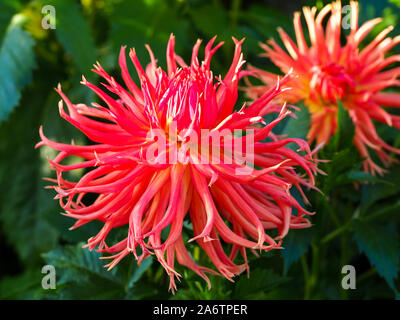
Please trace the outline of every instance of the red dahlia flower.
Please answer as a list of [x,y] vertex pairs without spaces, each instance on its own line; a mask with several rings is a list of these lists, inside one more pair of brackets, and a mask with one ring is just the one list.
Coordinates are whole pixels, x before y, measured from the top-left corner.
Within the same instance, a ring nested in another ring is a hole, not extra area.
[[[299,139],[278,139],[270,130],[290,112],[268,103],[281,92],[279,84],[264,94],[250,106],[234,112],[238,91],[238,82],[243,73],[240,69],[244,63],[241,52],[242,41],[235,40],[235,51],[233,61],[225,77],[215,79],[210,68],[211,57],[222,44],[213,47],[215,37],[205,46],[205,58],[200,65],[197,56],[201,41],[194,45],[191,64],[187,65],[174,51],[174,36],[170,37],[167,49],[167,73],[158,67],[149,46],[150,63],[143,69],[133,49],[129,54],[140,80],[140,88],[135,84],[128,72],[125,56],[125,46],[121,49],[119,63],[127,89],[120,85],[96,63],[94,71],[107,81],[103,85],[112,95],[83,79],[82,83],[94,91],[106,106],[93,103],[91,107],[81,104],[73,104],[61,90],[60,85],[56,90],[62,98],[59,104],[60,115],[84,133],[94,144],[82,146],[57,143],[46,138],[40,128],[41,141],[38,146],[46,145],[60,152],[54,159],[49,161],[57,176],[55,189],[66,216],[77,219],[74,229],[96,219],[105,224],[99,233],[88,240],[87,247],[111,254],[113,261],[106,266],[112,268],[131,251],[139,261],[154,253],[170,277],[170,289],[175,290],[174,276],[179,277],[174,267],[175,259],[182,265],[190,268],[210,284],[205,272],[219,273],[196,264],[186,247],[183,225],[185,219],[190,219],[193,229],[193,238],[204,251],[221,274],[229,279],[248,268],[246,249],[272,250],[280,247],[281,240],[291,228],[303,228],[311,225],[304,215],[309,214],[288,192],[293,184],[301,191],[301,185],[312,187],[316,168],[307,143]],[[106,246],[106,237],[112,229],[127,225],[129,229],[126,238],[111,246]],[[64,172],[83,168],[89,169],[78,182],[68,181],[61,176]],[[279,111],[277,118],[266,126],[257,125],[265,114]],[[73,165],[61,164],[69,156],[79,156],[83,161]],[[91,205],[85,204],[84,198],[87,193],[98,195]],[[304,153],[298,154],[285,146],[290,143],[296,143]],[[274,238],[264,231],[275,228],[279,234]],[[234,260],[238,253],[243,257],[242,264],[235,264]],[[296,173],[295,167],[302,168],[306,176]],[[210,149],[203,148],[211,139]],[[247,154],[243,155],[241,147],[245,148]],[[64,111],[63,100],[69,112]],[[291,214],[294,207],[298,215]],[[136,250],[142,253],[138,259]]]
[[[294,24],[296,43],[281,29],[278,30],[287,52],[280,48],[274,40],[269,40],[268,45],[262,44],[266,56],[285,73],[292,69],[298,77],[287,83],[292,89],[280,97],[291,103],[295,103],[302,100],[311,112],[311,125],[308,135],[308,142],[327,143],[337,128],[338,98],[349,112],[356,128],[355,132],[354,143],[360,154],[365,160],[363,164],[365,172],[384,174],[384,170],[371,159],[368,148],[373,149],[384,165],[388,166],[393,160],[387,152],[400,153],[399,149],[394,148],[384,142],[376,132],[373,120],[385,123],[396,128],[400,128],[400,116],[389,114],[383,107],[400,108],[400,93],[382,92],[382,90],[392,86],[399,86],[400,67],[386,69],[392,64],[400,61],[400,55],[385,57],[389,50],[400,42],[400,36],[389,38],[387,36],[393,27],[386,28],[371,42],[360,48],[362,41],[381,20],[379,18],[371,20],[358,27],[358,2],[352,2],[343,12],[351,11],[342,19],[342,9],[340,0],[326,6],[317,14],[316,8],[303,7],[303,11],[308,28],[310,46],[305,40],[301,23],[301,14],[297,11],[294,16]],[[255,69],[265,85],[251,87],[247,89],[248,96],[255,100],[273,85],[276,75],[261,70]],[[341,45],[341,27],[350,29],[345,46]],[[324,33],[324,20],[330,14]]]

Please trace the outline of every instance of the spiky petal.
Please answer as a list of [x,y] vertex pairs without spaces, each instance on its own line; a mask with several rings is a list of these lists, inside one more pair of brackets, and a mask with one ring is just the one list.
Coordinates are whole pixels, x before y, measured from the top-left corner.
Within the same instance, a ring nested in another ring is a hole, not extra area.
[[[174,36],[170,37],[167,49],[167,73],[158,67],[149,47],[151,62],[143,69],[133,49],[128,53],[140,80],[140,87],[134,83],[127,69],[125,46],[121,49],[119,61],[125,86],[119,84],[97,63],[93,71],[105,79],[104,85],[109,94],[83,78],[82,84],[90,88],[104,102],[103,106],[95,103],[91,106],[72,103],[59,87],[55,90],[62,96],[59,106],[61,116],[80,130],[95,143],[84,146],[63,144],[48,140],[40,128],[41,141],[38,146],[48,145],[59,152],[55,159],[49,160],[51,167],[57,171],[56,187],[57,197],[67,216],[76,219],[73,229],[95,220],[103,222],[103,227],[98,234],[88,240],[87,247],[113,255],[106,257],[114,260],[107,265],[110,269],[131,252],[140,262],[150,254],[154,254],[171,278],[170,290],[176,290],[174,278],[180,276],[175,269],[175,262],[187,267],[210,283],[206,273],[221,274],[230,280],[248,267],[246,251],[256,249],[265,251],[280,248],[281,240],[291,228],[303,228],[311,225],[305,216],[311,213],[301,207],[289,191],[292,185],[301,190],[301,186],[313,187],[313,176],[317,170],[307,143],[299,139],[279,139],[271,133],[272,128],[291,112],[270,103],[281,91],[280,86],[286,82],[287,77],[249,106],[234,112],[238,91],[238,81],[243,75],[241,68],[244,62],[241,50],[242,41],[234,39],[235,47],[233,62],[224,78],[215,78],[210,68],[211,57],[223,43],[213,46],[215,37],[206,45],[204,60],[200,63],[197,56],[201,41],[195,44],[190,66],[174,53]],[[254,141],[250,156],[254,156],[254,163],[240,162],[242,152],[230,162],[224,161],[228,151],[225,142],[238,143],[247,151],[250,139]],[[188,243],[193,242],[203,249],[218,271],[197,265],[188,250]],[[128,226],[126,238],[111,246],[106,245],[106,238],[112,229]],[[63,173],[78,169],[90,169],[76,183],[65,179]],[[218,153],[201,153],[196,151],[211,139],[211,146],[218,147]],[[279,111],[277,119],[265,126],[261,126],[265,114]],[[80,157],[82,161],[76,164],[64,164],[64,160],[72,156]],[[84,197],[88,194],[97,194],[95,201],[88,204]],[[290,143],[299,144],[299,152],[295,152],[285,146]],[[224,131],[229,135],[213,140],[212,135]],[[190,221],[193,230],[184,230],[184,220]],[[236,129],[242,132],[250,130],[248,135],[233,135]],[[238,253],[244,258],[239,265],[235,261]],[[275,238],[265,230],[278,230]],[[192,136],[203,137],[197,141],[188,141]],[[207,129],[209,135],[201,136],[201,130]],[[305,175],[295,172],[300,167]],[[297,208],[297,215],[293,214],[293,208]]]

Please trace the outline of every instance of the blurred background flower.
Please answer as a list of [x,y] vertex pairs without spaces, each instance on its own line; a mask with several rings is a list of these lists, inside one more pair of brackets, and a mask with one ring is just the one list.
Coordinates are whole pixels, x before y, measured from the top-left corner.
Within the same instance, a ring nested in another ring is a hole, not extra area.
[[[363,40],[368,36],[375,26],[382,22],[381,18],[372,19],[359,26],[359,3],[351,0],[350,5],[342,7],[341,1],[335,1],[318,11],[316,7],[303,7],[304,18],[307,23],[310,45],[305,40],[300,11],[294,14],[295,43],[281,27],[278,30],[287,52],[281,49],[274,39],[270,39],[267,44],[261,44],[267,57],[286,74],[291,69],[296,76],[287,86],[293,89],[280,98],[290,103],[303,102],[311,114],[311,123],[307,138],[310,143],[314,142],[326,145],[338,129],[337,116],[339,102],[349,113],[355,127],[354,143],[364,161],[363,166],[365,171],[382,175],[387,172],[379,165],[387,167],[396,160],[387,153],[399,154],[400,150],[389,145],[382,140],[376,131],[373,120],[384,123],[389,126],[400,130],[400,116],[390,113],[382,107],[396,108],[400,107],[400,93],[382,91],[386,89],[400,86],[400,68],[396,63],[400,62],[400,55],[386,55],[390,50],[400,43],[400,36],[387,37],[394,27],[389,25],[369,43],[363,44]],[[251,86],[246,89],[249,97],[258,97],[274,85],[276,74],[255,68],[251,68],[265,84],[265,86]],[[370,154],[371,150],[380,158],[380,165],[372,160]],[[341,45],[342,29],[347,32],[345,45]]]

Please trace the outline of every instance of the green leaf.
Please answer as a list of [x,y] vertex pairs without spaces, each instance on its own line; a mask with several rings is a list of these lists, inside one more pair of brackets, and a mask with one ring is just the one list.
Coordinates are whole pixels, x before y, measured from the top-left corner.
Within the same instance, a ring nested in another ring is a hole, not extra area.
[[143,275],[150,267],[152,265],[152,261],[154,261],[150,258],[146,258],[137,268],[136,267],[129,282],[128,287],[128,288],[132,289],[134,285]]
[[248,278],[243,275],[237,282],[231,299],[239,299],[244,300],[249,299],[253,299],[258,296],[262,293],[267,293],[278,286],[289,281],[289,278],[276,274],[275,272],[269,269],[256,269],[250,273],[250,277]]
[[400,192],[400,167],[395,166],[390,169],[390,174],[387,174],[380,179],[384,183],[372,183],[363,185],[362,191],[361,206],[363,212],[367,212],[370,207],[376,203],[390,197],[394,197],[396,195]]
[[[184,57],[186,52],[190,52],[192,44],[188,39],[189,29],[189,22],[181,17],[177,7],[173,5],[169,5],[167,1],[155,1],[134,0],[130,1],[123,1],[117,4],[113,12],[110,17],[111,29],[110,37],[116,58],[122,45],[126,45],[128,49],[134,47],[143,66],[147,65],[150,60],[144,44],[149,44],[160,66],[166,67],[166,52],[167,44],[170,34],[173,33],[176,38],[176,52],[180,55]],[[182,50],[183,47],[188,50]]]
[[396,230],[396,227],[392,225],[389,227],[384,227],[375,224],[371,225],[361,221],[354,222],[354,238],[356,241],[361,252],[365,253],[372,265],[376,266],[378,272],[387,282],[392,289],[394,289],[394,280],[398,274],[399,264],[399,255],[400,249],[399,236]]
[[0,38],[1,40],[3,36],[6,31],[7,27],[8,26],[13,15],[17,12],[20,7],[20,5],[19,1],[11,0],[4,0],[0,2]]
[[0,49],[0,122],[6,119],[11,111],[19,102],[21,95],[21,91],[25,85],[29,83],[32,77],[32,71],[35,66],[35,59],[33,47],[35,43],[30,34],[22,30],[21,26],[16,22],[12,22],[8,29]]
[[66,52],[71,56],[73,61],[76,65],[81,73],[87,73],[96,61],[96,49],[90,27],[82,12],[81,8],[76,2],[72,2],[68,0],[55,0],[52,4],[56,9],[56,28],[55,30],[58,41],[62,44]]
[[[61,208],[55,208],[55,210],[47,210],[40,218],[44,220],[48,225],[56,230],[60,237],[68,242],[73,244],[84,241],[87,241],[89,238],[98,233],[101,228],[101,222],[93,221],[76,229],[70,230],[69,229],[75,222],[76,220],[70,218],[60,214]],[[51,194],[48,195],[51,197]]]
[[285,237],[282,246],[285,248],[282,250],[282,254],[284,262],[284,274],[288,274],[287,273],[290,267],[293,263],[297,261],[305,254],[306,254],[311,243],[313,234],[311,229],[304,229],[300,230],[293,230]]
[[7,277],[1,280],[0,285],[0,299],[3,300],[7,299],[12,300],[26,300],[37,299],[39,295],[42,291],[41,283],[43,275],[40,271],[40,267],[36,270],[29,270],[24,273],[20,275],[11,277]]
[[384,183],[391,185],[391,183],[385,181],[385,180],[378,177],[367,172],[361,171],[357,171],[353,170],[353,171],[348,172],[347,176],[350,182],[365,182]]
[[57,291],[52,295],[62,299],[139,299],[148,296],[154,295],[155,288],[149,286],[143,281],[136,285],[153,263],[151,258],[144,259],[138,267],[137,262],[131,254],[111,270],[107,270],[104,266],[109,260],[99,259],[103,255],[95,251],[91,251],[86,248],[82,248],[82,243],[74,246],[68,245],[57,249],[43,255],[47,263],[55,267],[57,274]]
[[345,172],[342,174],[336,176],[335,183],[335,187],[356,182],[364,182],[385,184],[392,185],[391,183],[387,182],[381,178],[378,177],[366,172],[352,169],[354,170]]
[[47,159],[41,159],[41,152],[33,148],[39,139],[38,131],[43,104],[43,91],[28,89],[21,102],[24,107],[18,108],[13,112],[8,120],[0,125],[0,182],[0,225],[3,233],[7,238],[7,242],[14,247],[20,259],[28,265],[34,265],[42,262],[40,254],[50,250],[55,246],[59,234],[41,217],[50,210],[56,214],[59,212],[57,201],[53,200],[54,195],[43,187],[48,184],[41,179],[46,175],[48,168]]
[[103,267],[107,263],[103,260],[100,260],[101,254],[94,251],[90,251],[86,248],[82,248],[82,243],[75,246],[66,246],[50,252],[43,255],[47,263],[55,267],[57,275],[57,293],[61,298],[66,299],[120,299],[124,297],[125,293],[125,285],[122,277],[117,272],[117,268],[109,271]]
[[212,286],[211,291],[203,279],[199,279],[198,275],[196,275],[192,272],[187,270],[183,270],[183,279],[182,284],[183,285],[179,286],[177,293],[169,299],[173,300],[227,300],[231,298],[232,291],[231,284],[222,277],[211,275],[210,279]]
[[289,117],[281,133],[284,134],[291,138],[295,138],[306,139],[307,134],[309,130],[310,122],[310,114],[307,107],[302,104],[303,103],[298,103],[299,111],[295,111],[294,114],[295,117]]
[[333,189],[343,185],[344,185],[359,181],[357,180],[363,177],[357,174],[360,170],[362,160],[361,159],[358,153],[353,146],[337,151],[333,151],[331,148],[332,144],[329,144],[326,148],[321,150],[320,155],[320,159],[327,159],[330,161],[324,165],[319,166],[327,173],[327,176],[321,178],[325,181],[323,191],[324,193],[328,193]]
[[[85,241],[99,231],[101,227],[100,223],[92,222],[85,225],[80,228],[73,230],[67,230],[73,225],[76,220],[61,215],[62,209],[57,201],[52,199],[57,193],[52,190],[43,190],[44,196],[48,198],[44,200],[49,203],[49,208],[40,214],[40,218],[50,226],[65,240],[71,243],[75,243]],[[51,91],[45,103],[40,117],[40,121],[43,126],[44,133],[49,139],[63,143],[70,143],[72,140],[78,144],[83,145],[85,141],[83,134],[78,130],[60,117],[58,109],[58,102],[61,98],[56,92]],[[56,151],[48,147],[41,147],[33,152],[40,157],[42,169],[40,171],[41,177],[48,177],[55,178],[55,172],[50,170],[49,165],[47,161],[47,157],[54,158]],[[80,100],[75,100],[72,96],[77,87],[72,87],[67,93],[70,98],[74,101],[82,101],[87,104],[84,94],[80,95]],[[80,177],[81,172],[73,172],[73,181]],[[47,251],[54,248],[48,248]],[[46,183],[49,185],[54,183]]]

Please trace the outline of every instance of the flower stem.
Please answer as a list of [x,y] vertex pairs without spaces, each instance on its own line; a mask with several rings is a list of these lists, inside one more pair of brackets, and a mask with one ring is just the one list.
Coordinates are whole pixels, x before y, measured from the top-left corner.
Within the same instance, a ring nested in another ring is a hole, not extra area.
[[232,27],[236,27],[240,10],[241,4],[241,0],[233,0],[232,3],[232,7],[230,12],[231,24]]
[[335,238],[343,233],[350,227],[351,223],[349,222],[347,223],[341,227],[335,230],[327,235],[321,240],[321,244],[324,245],[326,244]]
[[377,274],[377,269],[374,267],[365,272],[360,275],[357,280],[358,283],[365,281],[365,280],[374,275]]
[[[342,267],[347,264],[347,262],[349,258],[349,253],[348,238],[348,234],[345,234],[341,239],[341,259],[340,257],[341,265]],[[341,300],[347,300],[349,295],[347,294],[349,293],[348,290],[341,289],[340,294]],[[340,273],[339,275],[339,283],[341,280],[342,275]]]
[[304,289],[304,300],[308,300],[310,297],[310,292],[309,279],[310,275],[309,274],[309,270],[307,262],[305,257],[304,254],[301,258],[301,262],[303,270],[304,278],[304,284],[305,282]]
[[393,205],[382,209],[373,214],[370,215],[364,218],[363,221],[368,222],[374,220],[378,218],[397,209],[400,209],[400,201],[399,201]]
[[[397,203],[389,207],[384,208],[380,210],[373,214],[366,216],[368,217],[362,218],[360,217],[357,219],[367,222],[374,220],[381,217],[382,216],[395,210],[400,208],[400,202],[397,202]],[[321,244],[325,244],[329,242],[338,236],[345,232],[350,228],[352,220],[351,220],[345,224],[327,235],[321,240]]]

